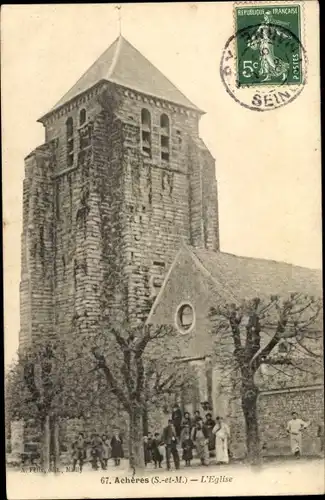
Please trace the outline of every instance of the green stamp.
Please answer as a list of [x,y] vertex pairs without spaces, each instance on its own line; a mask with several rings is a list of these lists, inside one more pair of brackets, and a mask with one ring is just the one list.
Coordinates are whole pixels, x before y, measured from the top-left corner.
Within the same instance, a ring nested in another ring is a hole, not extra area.
[[235,8],[236,26],[237,86],[284,85],[301,85],[303,81],[303,64],[301,40],[301,18],[300,5],[290,4],[284,5],[258,5]]

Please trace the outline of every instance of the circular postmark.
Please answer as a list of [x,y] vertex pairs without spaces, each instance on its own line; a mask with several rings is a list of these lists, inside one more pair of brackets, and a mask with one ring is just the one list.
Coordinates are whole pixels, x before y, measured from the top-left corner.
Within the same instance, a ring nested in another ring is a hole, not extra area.
[[239,30],[229,38],[223,50],[220,66],[220,76],[228,94],[243,107],[256,111],[266,111],[278,108],[290,103],[298,97],[305,86],[307,69],[307,58],[306,51],[297,35],[285,27],[270,23],[248,26]]

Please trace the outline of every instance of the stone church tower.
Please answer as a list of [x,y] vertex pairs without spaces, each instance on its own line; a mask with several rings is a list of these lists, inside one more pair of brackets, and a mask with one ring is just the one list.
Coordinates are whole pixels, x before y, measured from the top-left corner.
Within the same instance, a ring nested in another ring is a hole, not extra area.
[[100,57],[57,104],[39,120],[45,127],[45,144],[35,149],[26,158],[23,194],[22,272],[20,289],[21,309],[20,345],[24,346],[38,336],[67,335],[76,327],[82,331],[95,332],[104,313],[117,319],[123,317],[132,322],[145,319],[167,271],[182,242],[215,251],[219,249],[217,194],[214,159],[199,136],[198,125],[202,112],[127,41],[121,35]]

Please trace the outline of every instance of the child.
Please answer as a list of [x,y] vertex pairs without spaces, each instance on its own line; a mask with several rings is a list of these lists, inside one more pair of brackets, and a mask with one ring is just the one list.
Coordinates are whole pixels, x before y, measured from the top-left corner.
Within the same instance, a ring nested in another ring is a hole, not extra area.
[[154,462],[154,465],[156,469],[158,464],[160,469],[162,467],[161,462],[162,464],[163,457],[161,453],[159,448],[161,443],[160,437],[158,432],[154,433],[154,437],[151,442],[151,455]]
[[190,427],[189,425],[185,425],[181,435],[181,444],[183,451],[182,459],[185,461],[185,466],[190,466],[190,463],[193,458],[193,452],[194,444],[191,438],[190,433]]

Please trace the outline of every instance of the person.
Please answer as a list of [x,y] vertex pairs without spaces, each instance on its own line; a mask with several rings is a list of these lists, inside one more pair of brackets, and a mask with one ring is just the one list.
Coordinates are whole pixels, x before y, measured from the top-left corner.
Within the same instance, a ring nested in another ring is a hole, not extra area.
[[292,414],[292,420],[288,421],[286,430],[290,437],[290,444],[292,453],[298,458],[301,456],[302,448],[302,431],[307,428],[310,424],[310,422],[306,422],[299,418],[298,418],[297,412],[293,411]]
[[77,463],[79,462],[80,473],[81,472],[82,472],[83,465],[86,458],[86,442],[84,438],[84,433],[80,432],[77,437],[75,441],[72,444],[72,452],[73,466],[72,470],[75,471]]
[[152,438],[152,432],[148,432],[148,446],[150,453],[151,460],[152,458],[151,453],[152,445],[153,436]]
[[198,410],[197,409],[194,413],[193,425],[195,425],[197,421],[202,420],[202,418],[200,414],[200,411]]
[[176,469],[179,469],[180,463],[179,456],[177,448],[177,438],[175,429],[173,423],[173,419],[168,419],[168,425],[164,428],[163,432],[163,436],[162,436],[165,447],[166,453],[166,457],[167,469],[170,470],[170,458],[172,454],[174,462]]
[[217,463],[229,463],[228,445],[228,441],[230,436],[230,430],[228,425],[223,421],[222,417],[216,417],[216,424],[212,431],[215,435],[216,462]]
[[182,429],[184,429],[187,424],[190,428],[191,430],[192,426],[192,421],[191,416],[189,412],[185,412],[183,417],[182,424]]
[[181,446],[183,450],[182,458],[185,462],[185,466],[190,466],[190,463],[193,458],[193,452],[194,444],[191,437],[191,432],[190,425],[186,424],[183,429],[181,435]]
[[121,436],[118,430],[116,430],[111,440],[111,455],[114,460],[116,466],[120,465],[121,458],[125,457],[124,456],[123,447],[123,441]]
[[91,445],[91,459],[92,469],[94,470],[98,470],[98,459],[100,463],[102,470],[106,470],[104,461],[103,460],[103,444],[102,440],[98,434],[94,432],[91,436],[90,447]]
[[178,404],[179,403],[175,403],[173,407],[173,409],[171,417],[175,430],[177,438],[178,440],[180,437],[182,420],[182,412]]
[[151,455],[154,463],[154,467],[157,468],[157,464],[158,464],[160,469],[162,467],[161,462],[162,464],[163,457],[160,451],[161,440],[158,432],[155,432],[154,436],[151,442]]
[[196,421],[195,427],[193,428],[192,439],[195,445],[197,453],[202,465],[208,465],[209,463],[208,439],[208,434],[207,430],[203,424],[202,417]]
[[149,463],[151,462],[151,444],[152,440],[151,436],[149,439],[149,434],[148,432],[148,436],[144,436],[143,439],[144,457],[145,466]]
[[213,428],[215,427],[216,422],[212,419],[212,414],[208,412],[206,415],[205,422],[204,420],[204,425],[207,430],[208,436],[208,449],[210,453],[215,449],[215,436],[213,432]]
[[103,452],[102,456],[105,466],[106,467],[107,467],[109,456],[110,458],[110,445],[109,440],[106,434],[103,434],[102,436],[103,448]]
[[320,455],[323,456],[324,452],[324,424],[322,423],[321,422],[318,426],[317,432],[317,436],[319,439],[319,447]]

